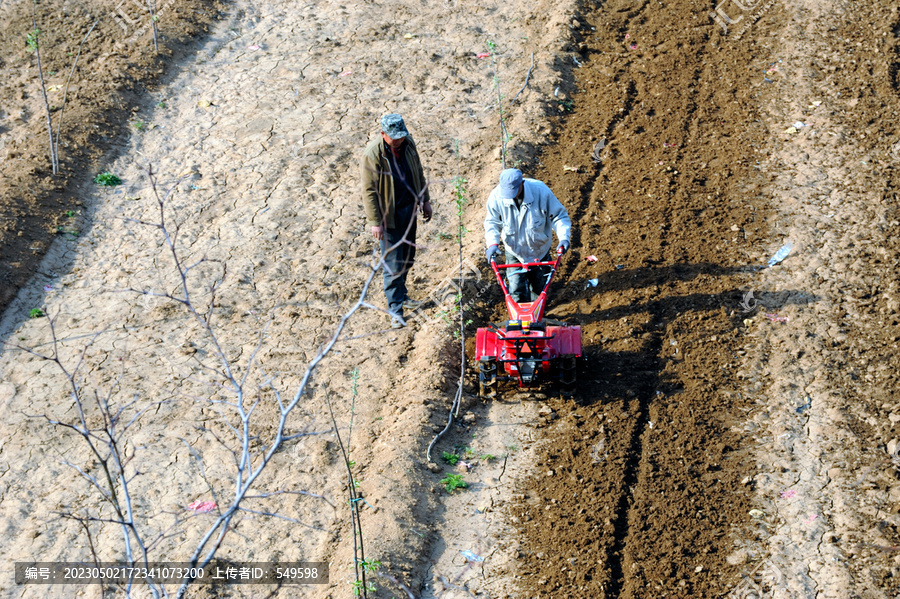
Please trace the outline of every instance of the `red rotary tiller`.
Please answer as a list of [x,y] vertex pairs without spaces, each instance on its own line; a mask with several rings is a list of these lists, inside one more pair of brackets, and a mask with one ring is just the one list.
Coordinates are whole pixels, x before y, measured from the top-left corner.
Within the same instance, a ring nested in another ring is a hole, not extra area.
[[[477,330],[476,343],[476,357],[479,367],[480,395],[485,398],[495,398],[499,381],[516,380],[520,388],[532,388],[552,380],[559,380],[563,396],[570,396],[574,393],[577,361],[582,355],[581,332],[580,326],[568,326],[563,322],[543,319],[547,298],[547,292],[563,256],[559,254],[554,262],[537,262],[521,264],[497,264],[491,259],[491,265],[504,294],[510,320]],[[519,304],[512,299],[500,273],[501,268],[530,268],[550,265],[552,268],[545,287],[534,302]]]

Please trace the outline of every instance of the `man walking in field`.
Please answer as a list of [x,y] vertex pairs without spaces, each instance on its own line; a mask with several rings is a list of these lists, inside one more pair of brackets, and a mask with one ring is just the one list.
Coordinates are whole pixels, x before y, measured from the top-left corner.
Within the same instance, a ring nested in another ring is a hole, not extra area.
[[433,212],[423,168],[415,144],[399,114],[386,114],[381,119],[381,136],[368,144],[362,156],[361,165],[362,198],[372,235],[379,241],[384,263],[384,286],[392,328],[404,328],[403,307],[414,310],[422,304],[409,298],[407,286],[407,277],[415,257],[416,226],[417,214],[421,212],[426,223],[431,219]]
[[[550,260],[550,249],[552,245],[552,233],[554,229],[558,239],[557,252],[565,253],[570,245],[571,222],[567,211],[546,184],[535,179],[525,178],[518,169],[506,169],[501,172],[498,185],[493,189],[488,198],[484,225],[487,248],[486,256],[489,263],[500,253],[499,245],[503,243],[507,263],[545,262]],[[533,302],[544,288],[551,268],[545,266],[528,269],[518,268],[506,269],[508,289],[513,299],[518,303]]]

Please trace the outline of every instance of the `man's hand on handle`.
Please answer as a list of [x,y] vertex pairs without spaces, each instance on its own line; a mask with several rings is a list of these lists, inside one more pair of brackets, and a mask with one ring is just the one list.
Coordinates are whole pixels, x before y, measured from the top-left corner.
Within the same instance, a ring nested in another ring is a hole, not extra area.
[[567,241],[561,241],[557,249],[557,255],[561,256],[562,255],[563,255],[568,251],[569,247],[569,242]]
[[494,244],[495,245],[488,246],[486,250],[486,258],[489,263],[493,261],[500,250],[498,245]]

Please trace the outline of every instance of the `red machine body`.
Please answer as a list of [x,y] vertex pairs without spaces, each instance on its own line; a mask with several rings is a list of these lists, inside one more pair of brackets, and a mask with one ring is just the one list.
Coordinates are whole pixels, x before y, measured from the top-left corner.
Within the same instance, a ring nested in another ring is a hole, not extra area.
[[[581,331],[580,326],[569,326],[562,322],[545,320],[544,315],[547,299],[547,291],[561,261],[560,254],[555,261],[497,265],[492,259],[491,266],[503,291],[510,319],[504,323],[478,329],[476,337],[476,358],[479,364],[479,382],[482,396],[493,397],[496,393],[498,382],[504,380],[517,380],[520,387],[535,387],[552,380],[557,380],[562,384],[563,394],[571,394],[574,390],[577,360],[582,356]],[[512,299],[501,275],[501,268],[531,268],[550,265],[552,268],[545,287],[535,301],[519,304]]]

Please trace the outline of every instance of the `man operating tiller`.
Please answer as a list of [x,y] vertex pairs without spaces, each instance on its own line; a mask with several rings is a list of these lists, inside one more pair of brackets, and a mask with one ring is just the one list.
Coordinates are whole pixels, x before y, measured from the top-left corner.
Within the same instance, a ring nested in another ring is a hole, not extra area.
[[[479,393],[484,398],[494,398],[502,381],[516,381],[521,389],[538,387],[548,382],[558,381],[563,397],[572,396],[575,391],[578,360],[583,356],[580,326],[544,318],[548,289],[570,242],[570,219],[566,210],[545,184],[533,179],[525,179],[518,169],[507,169],[501,172],[499,184],[489,195],[485,225],[488,261],[504,294],[509,320],[477,329],[475,354],[479,371]],[[558,240],[555,259],[550,261],[550,252],[554,227]],[[495,261],[501,242],[505,247],[506,263],[501,265]],[[508,285],[503,284],[501,270],[506,270]]]
[[[558,240],[557,254],[564,254],[570,246],[571,222],[567,211],[545,183],[537,180],[523,177],[521,171],[512,168],[501,171],[498,185],[489,194],[484,225],[487,248],[486,256],[489,263],[500,253],[499,245],[503,243],[507,263],[549,262],[552,243],[552,231],[555,230]],[[508,290],[513,299],[519,303],[531,302],[540,294],[546,284],[550,269],[548,265],[528,269],[520,268],[507,269]]]

